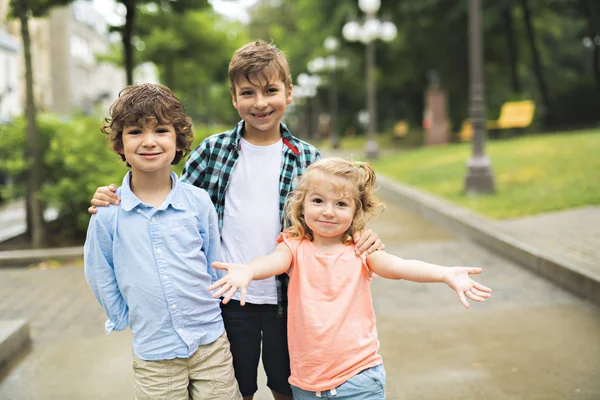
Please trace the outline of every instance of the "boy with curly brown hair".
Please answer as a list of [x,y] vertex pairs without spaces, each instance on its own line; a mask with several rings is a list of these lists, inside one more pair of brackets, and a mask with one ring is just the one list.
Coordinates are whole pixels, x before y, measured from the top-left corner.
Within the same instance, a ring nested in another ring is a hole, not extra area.
[[166,86],[152,84],[140,84],[125,88],[111,107],[110,115],[102,129],[111,145],[131,169],[126,175],[118,192],[121,197],[121,207],[102,208],[91,218],[84,248],[85,276],[93,292],[108,318],[105,327],[107,335],[114,330],[124,330],[128,325],[132,332],[134,382],[136,399],[207,399],[222,400],[241,399],[233,368],[231,352],[220,311],[219,300],[212,299],[207,287],[217,279],[211,263],[219,258],[220,242],[217,215],[208,194],[202,189],[180,182],[170,166],[177,163],[189,153],[193,137],[191,122],[179,100]]

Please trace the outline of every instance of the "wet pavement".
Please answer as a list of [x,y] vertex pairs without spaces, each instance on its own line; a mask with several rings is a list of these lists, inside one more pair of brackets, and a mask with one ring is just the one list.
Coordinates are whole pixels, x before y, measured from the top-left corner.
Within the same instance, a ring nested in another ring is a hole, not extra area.
[[[484,304],[476,304],[470,309],[464,309],[453,292],[442,284],[417,284],[408,282],[374,279],[372,289],[383,358],[387,373],[387,398],[392,400],[517,399],[600,399],[600,309],[505,259],[428,223],[388,201],[385,213],[371,226],[383,239],[389,252],[405,258],[413,258],[446,265],[473,265],[485,268],[479,280],[494,289],[493,298]],[[0,319],[25,318],[30,321],[33,344],[31,351],[0,379],[0,400],[132,399],[132,381],[130,335],[124,332],[105,337],[103,331],[104,316],[84,281],[82,267],[73,266],[47,270],[0,269]],[[270,400],[263,377],[256,400]]]

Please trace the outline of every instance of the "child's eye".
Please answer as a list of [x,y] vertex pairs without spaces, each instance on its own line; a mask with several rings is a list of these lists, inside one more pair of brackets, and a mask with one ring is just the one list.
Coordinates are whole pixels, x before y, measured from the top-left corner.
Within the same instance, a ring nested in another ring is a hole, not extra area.
[[271,94],[276,93],[279,91],[278,88],[272,87],[274,88],[268,88],[266,92]]
[[141,133],[141,130],[135,129],[133,130],[131,130],[126,133],[126,134],[131,135],[136,135]]
[[323,202],[322,199],[318,198],[316,198],[312,200],[314,203],[321,204]]
[[250,91],[243,91],[239,94],[242,96],[248,96],[252,95],[252,92]]
[[169,130],[164,128],[160,128],[155,131],[158,133],[168,133],[169,131]]
[[347,205],[347,203],[343,201],[340,201],[336,204],[340,207],[346,207]]

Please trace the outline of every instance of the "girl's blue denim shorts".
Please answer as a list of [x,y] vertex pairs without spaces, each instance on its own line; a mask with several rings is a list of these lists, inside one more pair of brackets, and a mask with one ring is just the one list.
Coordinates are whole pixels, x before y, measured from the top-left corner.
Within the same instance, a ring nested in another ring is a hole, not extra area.
[[385,393],[386,373],[383,364],[378,365],[364,370],[334,389],[318,392],[307,391],[292,385],[292,389],[294,400],[320,400],[324,399],[347,400],[385,400]]

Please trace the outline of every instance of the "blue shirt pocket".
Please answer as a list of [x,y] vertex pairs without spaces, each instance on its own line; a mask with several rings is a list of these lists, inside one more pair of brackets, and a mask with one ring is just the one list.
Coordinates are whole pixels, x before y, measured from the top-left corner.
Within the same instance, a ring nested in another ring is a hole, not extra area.
[[167,221],[167,224],[169,232],[169,243],[174,252],[182,254],[187,254],[193,252],[199,252],[202,248],[203,242],[195,216],[191,216],[186,218],[181,218]]

